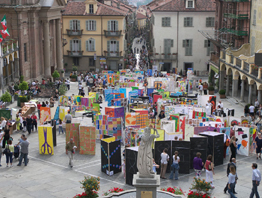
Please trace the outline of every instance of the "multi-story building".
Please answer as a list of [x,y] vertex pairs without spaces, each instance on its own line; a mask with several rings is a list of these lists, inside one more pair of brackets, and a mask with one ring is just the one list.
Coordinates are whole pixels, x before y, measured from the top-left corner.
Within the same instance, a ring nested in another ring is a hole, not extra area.
[[126,24],[127,16],[132,13],[132,8],[122,3],[115,0],[105,0],[99,2],[95,0],[77,1],[70,0],[68,3],[63,14],[63,37],[67,42],[68,44],[64,46],[64,60],[66,68],[71,69],[73,65],[78,66],[80,71],[98,71],[105,68],[113,70],[117,70],[123,67],[124,60],[123,59],[127,48],[126,35]]
[[[219,63],[220,75],[220,89],[226,89],[226,95],[239,99],[242,101],[255,104],[254,103],[257,98],[261,104],[262,100],[262,47],[261,43],[262,39],[262,20],[261,16],[262,6],[262,1],[252,1],[251,11],[251,15],[247,14],[249,20],[245,19],[247,24],[250,24],[250,37],[249,44],[245,37],[245,43],[237,49],[229,47],[220,51]],[[243,0],[241,3],[250,3],[250,2]],[[249,36],[249,30],[248,33]]]
[[155,1],[148,4],[149,9],[151,13],[152,30],[153,36],[152,41],[153,51],[151,59],[153,59],[155,65],[159,65],[160,69],[168,72],[176,67],[178,71],[185,71],[189,68],[192,68],[197,71],[207,71],[207,63],[209,59],[210,53],[212,50],[212,44],[199,33],[199,30],[212,30],[215,25],[215,5],[213,1],[207,0],[187,0],[183,1],[177,0],[172,0],[170,1]]
[[2,47],[4,66],[1,72],[3,75],[3,81],[2,88],[7,85],[17,77],[23,74],[25,81],[34,78],[41,78],[42,76],[51,77],[51,73],[56,69],[63,70],[62,49],[61,20],[61,11],[65,4],[64,0],[52,0],[48,1],[42,0],[0,0],[0,19],[6,14],[7,26],[9,30],[10,36],[5,39],[2,43]]
[[138,29],[140,30],[146,27],[147,17],[144,15],[140,13],[137,13],[136,19],[137,18]]

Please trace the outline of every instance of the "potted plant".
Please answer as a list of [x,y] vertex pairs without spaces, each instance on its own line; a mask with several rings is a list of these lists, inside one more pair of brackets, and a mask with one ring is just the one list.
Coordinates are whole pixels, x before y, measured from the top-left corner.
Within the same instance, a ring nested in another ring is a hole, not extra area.
[[208,87],[209,95],[214,95],[214,90],[215,90],[213,86],[210,86]]
[[25,96],[21,96],[19,97],[20,99],[20,107],[22,107],[26,104],[23,103],[28,102],[28,98]]
[[221,89],[220,91],[219,89],[220,99],[225,98],[226,98],[226,94],[225,96],[226,91],[223,89]]
[[77,78],[77,75],[74,74],[70,76],[70,81],[75,82],[76,82]]
[[54,78],[54,82],[58,77],[59,79],[60,75],[58,71],[56,70],[55,70],[52,75],[52,77]]
[[6,102],[8,103],[12,101],[12,98],[10,93],[6,91],[1,97],[1,101]]
[[82,187],[80,188],[84,189],[84,192],[80,194],[75,195],[74,198],[86,197],[84,198],[94,198],[99,197],[98,195],[98,191],[100,188],[100,179],[99,177],[95,178],[97,177],[85,177],[85,179],[79,183],[82,184]]

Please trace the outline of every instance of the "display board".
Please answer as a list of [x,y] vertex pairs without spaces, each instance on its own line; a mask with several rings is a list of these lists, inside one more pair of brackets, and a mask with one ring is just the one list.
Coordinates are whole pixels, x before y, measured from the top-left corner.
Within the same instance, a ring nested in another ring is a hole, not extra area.
[[133,185],[133,175],[137,173],[138,172],[137,165],[137,161],[138,147],[133,147],[131,148],[126,148],[125,151],[126,170],[126,184],[131,185]]
[[80,154],[86,154],[95,155],[96,147],[96,138],[95,127],[91,126],[80,126],[79,138],[80,140]]
[[[167,154],[168,154],[171,159],[172,155],[172,141],[155,141],[154,152],[154,157],[156,164],[160,165],[160,167],[158,170],[157,168],[157,173],[160,174],[161,167],[161,154],[166,147],[168,150]],[[170,164],[171,166],[170,160],[169,160],[166,173],[170,173],[170,167],[171,169]]]
[[53,141],[53,135],[52,126],[39,126],[38,128],[39,146],[39,153],[42,154],[48,155],[52,155],[54,154]]
[[[172,156],[173,156],[175,151],[178,151],[180,159],[179,166],[180,166],[179,173],[184,174],[189,174],[190,172],[190,148],[191,146],[190,141],[174,141],[173,139],[172,144]],[[173,159],[169,161],[172,161],[169,163],[173,162]]]
[[192,170],[193,166],[193,160],[196,156],[197,152],[200,152],[201,154],[202,163],[203,162],[205,162],[207,158],[207,154],[208,138],[206,137],[197,135],[193,135],[195,136],[190,137],[191,148],[190,163],[190,167]]
[[39,119],[40,125],[42,125],[46,122],[51,121],[51,115],[50,108],[48,107],[40,107],[40,121]]
[[76,148],[77,146],[76,150],[79,151],[79,127],[80,123],[67,123],[66,126],[66,143],[68,143],[72,137],[74,142],[75,144]]

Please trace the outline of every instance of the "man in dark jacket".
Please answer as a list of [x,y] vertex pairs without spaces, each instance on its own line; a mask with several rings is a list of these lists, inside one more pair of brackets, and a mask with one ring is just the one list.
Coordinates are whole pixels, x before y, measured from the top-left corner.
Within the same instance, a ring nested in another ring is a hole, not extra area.
[[31,133],[33,121],[32,118],[28,115],[27,119],[26,117],[27,129],[30,136]]
[[[234,158],[233,157],[230,163],[228,163],[227,172],[227,178],[230,172],[230,167],[233,166],[234,166],[234,167],[236,171],[236,159]],[[225,188],[224,189],[224,190],[225,195],[228,189],[228,183],[227,183]],[[236,174],[236,182],[238,178]],[[237,194],[235,191],[232,193]]]

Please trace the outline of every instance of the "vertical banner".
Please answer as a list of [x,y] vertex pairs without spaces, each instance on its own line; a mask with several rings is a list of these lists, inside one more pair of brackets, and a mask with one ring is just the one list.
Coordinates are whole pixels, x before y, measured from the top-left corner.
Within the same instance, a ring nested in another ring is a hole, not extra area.
[[95,127],[91,126],[80,126],[80,131],[79,135],[80,143],[80,154],[86,154],[95,155],[96,147],[96,134]]
[[48,107],[40,107],[40,125],[42,125],[45,123],[43,122],[51,121],[51,115],[50,108]]
[[39,145],[39,153],[41,154],[52,155],[54,154],[53,143],[53,136],[52,127],[50,126],[40,126],[38,127]]

